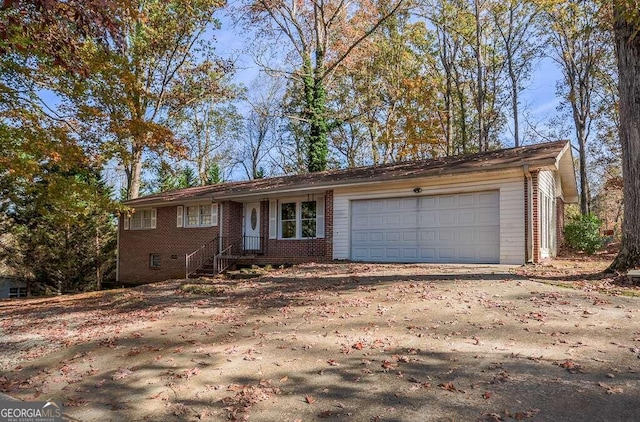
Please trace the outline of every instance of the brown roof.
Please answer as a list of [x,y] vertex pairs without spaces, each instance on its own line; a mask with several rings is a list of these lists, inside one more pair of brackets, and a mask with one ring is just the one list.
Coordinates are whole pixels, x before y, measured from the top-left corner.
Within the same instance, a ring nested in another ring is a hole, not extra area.
[[364,183],[461,173],[521,167],[526,164],[532,168],[556,165],[556,161],[567,145],[569,141],[558,141],[520,147],[497,150],[461,156],[452,156],[435,159],[403,162],[304,174],[225,183],[181,189],[142,197],[124,202],[128,206],[140,206],[178,201],[201,199],[206,197],[219,199],[263,193],[285,192],[300,187],[318,188],[329,186]]

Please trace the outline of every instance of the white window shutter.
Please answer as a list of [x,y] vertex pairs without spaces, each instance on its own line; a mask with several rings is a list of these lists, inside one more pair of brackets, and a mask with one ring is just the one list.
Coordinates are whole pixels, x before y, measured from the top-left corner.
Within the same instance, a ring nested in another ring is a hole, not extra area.
[[212,203],[211,206],[211,225],[213,226],[217,226],[218,224],[218,204],[216,203]]
[[325,234],[325,220],[324,216],[325,212],[325,206],[324,195],[320,195],[316,200],[316,238],[324,238]]
[[277,201],[271,199],[269,209],[269,239],[277,239]]
[[130,218],[126,215],[124,215],[123,218],[123,229],[125,230],[129,230],[130,228]]
[[184,225],[184,207],[182,206],[177,206],[176,226],[179,228],[183,227]]
[[151,209],[151,228],[154,229],[156,228],[157,212],[156,208],[152,208],[154,209]]

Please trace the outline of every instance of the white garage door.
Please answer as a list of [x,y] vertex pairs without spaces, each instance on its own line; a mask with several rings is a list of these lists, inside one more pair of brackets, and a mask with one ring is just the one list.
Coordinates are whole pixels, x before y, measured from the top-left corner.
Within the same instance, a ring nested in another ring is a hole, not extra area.
[[494,191],[470,193],[351,201],[351,259],[358,261],[381,262],[404,262],[499,263],[499,191]]

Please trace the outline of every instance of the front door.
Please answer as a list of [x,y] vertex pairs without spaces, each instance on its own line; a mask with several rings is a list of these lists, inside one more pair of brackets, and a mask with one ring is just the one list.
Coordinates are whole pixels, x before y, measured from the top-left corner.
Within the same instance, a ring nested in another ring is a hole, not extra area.
[[255,203],[249,203],[245,204],[244,239],[244,251],[259,251],[261,247],[260,230],[260,201]]

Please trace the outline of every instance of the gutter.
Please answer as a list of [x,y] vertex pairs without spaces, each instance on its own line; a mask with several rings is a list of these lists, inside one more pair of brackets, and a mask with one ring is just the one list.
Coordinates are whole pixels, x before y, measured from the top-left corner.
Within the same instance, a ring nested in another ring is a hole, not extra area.
[[528,234],[526,248],[526,263],[533,263],[533,203],[532,180],[532,176],[529,170],[529,165],[525,164],[523,168],[524,173],[527,180],[527,197],[528,208],[526,211],[526,223],[528,227]]

